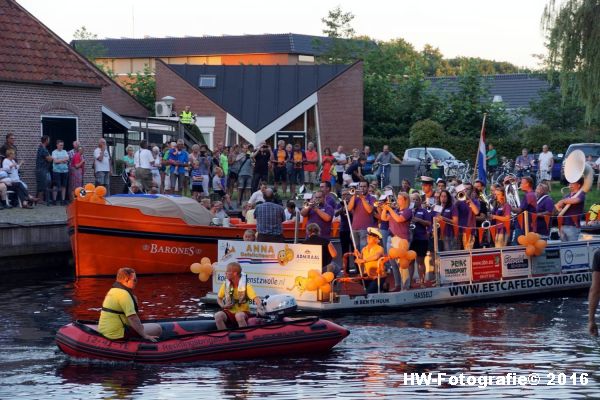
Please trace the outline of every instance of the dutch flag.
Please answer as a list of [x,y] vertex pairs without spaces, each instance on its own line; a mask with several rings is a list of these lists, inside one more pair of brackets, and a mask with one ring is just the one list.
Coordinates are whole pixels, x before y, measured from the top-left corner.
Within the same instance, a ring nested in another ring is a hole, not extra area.
[[480,137],[478,153],[477,160],[477,173],[478,179],[482,181],[484,185],[487,185],[486,153],[485,136],[485,123],[486,115],[484,115]]

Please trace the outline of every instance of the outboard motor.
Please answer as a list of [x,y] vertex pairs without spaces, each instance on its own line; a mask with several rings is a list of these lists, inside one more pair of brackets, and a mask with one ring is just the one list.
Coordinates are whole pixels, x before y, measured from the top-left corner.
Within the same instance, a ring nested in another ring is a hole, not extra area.
[[293,313],[297,310],[297,304],[294,297],[289,295],[281,294],[276,295],[266,295],[262,302],[264,317],[272,321],[278,321],[283,319],[284,317]]

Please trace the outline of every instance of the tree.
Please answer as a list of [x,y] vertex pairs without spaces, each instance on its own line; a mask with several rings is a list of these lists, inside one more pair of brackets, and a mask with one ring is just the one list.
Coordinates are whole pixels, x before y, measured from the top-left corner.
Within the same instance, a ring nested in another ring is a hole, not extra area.
[[128,80],[124,82],[124,86],[130,93],[134,97],[149,110],[153,110],[156,94],[156,83],[154,75],[149,65],[145,64],[143,72],[138,72],[136,75],[128,74]]
[[553,130],[572,130],[580,128],[584,120],[585,110],[573,97],[570,92],[565,99],[562,98],[559,87],[556,84],[545,90],[540,91],[538,100],[530,103],[530,115]]
[[549,0],[544,10],[542,21],[543,27],[546,32],[549,63],[552,69],[558,69],[561,89],[563,98],[568,98],[570,92],[585,108],[585,120],[589,124],[600,119],[600,23],[600,0],[566,0],[557,4],[557,0]]
[[437,122],[426,118],[425,120],[419,121],[412,125],[410,129],[410,139],[409,144],[411,147],[442,146],[447,139],[443,126]]
[[98,35],[87,30],[85,26],[80,27],[82,28],[77,29],[73,35],[74,42],[73,47],[76,51],[85,57],[112,78],[114,78],[114,74],[112,70],[108,68],[104,64],[97,62],[97,59],[106,55],[107,49],[101,44],[97,42],[98,38]]
[[327,42],[317,39],[313,40],[313,47],[322,51],[319,61],[333,64],[338,63],[345,64],[350,63],[359,58],[362,58],[357,55],[371,45],[364,40],[355,40],[355,31],[351,24],[355,16],[350,12],[345,12],[338,6],[328,12],[328,16],[320,20],[326,25],[322,32],[329,38]]

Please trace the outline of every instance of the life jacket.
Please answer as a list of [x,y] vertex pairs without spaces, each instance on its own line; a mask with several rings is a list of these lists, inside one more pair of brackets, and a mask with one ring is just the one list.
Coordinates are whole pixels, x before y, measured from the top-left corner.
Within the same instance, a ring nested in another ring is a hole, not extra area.
[[600,204],[594,204],[590,207],[589,211],[590,215],[589,220],[594,221],[600,221]]
[[235,304],[233,303],[242,304],[247,303],[249,300],[246,295],[247,277],[245,273],[242,273],[239,280],[237,288],[237,298],[233,298],[234,291],[234,287],[228,279],[225,280],[225,304]]
[[[118,282],[115,282],[112,286],[112,288],[117,288],[123,290],[125,290],[130,296],[134,304],[134,307],[137,314],[139,311],[137,300],[136,296],[133,293],[131,289],[130,289]],[[112,309],[104,307],[102,307],[102,311],[108,312],[116,314],[125,315],[123,311],[119,311]]]
[[183,124],[192,124],[193,122],[193,115],[191,111],[187,112],[186,111],[182,111],[180,117],[180,122]]

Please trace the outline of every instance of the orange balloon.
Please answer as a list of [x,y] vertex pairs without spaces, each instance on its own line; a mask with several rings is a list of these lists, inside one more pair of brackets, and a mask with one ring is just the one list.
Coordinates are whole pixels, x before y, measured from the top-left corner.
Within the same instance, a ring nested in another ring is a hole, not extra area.
[[311,279],[315,282],[315,283],[317,287],[319,287],[326,284],[327,283],[324,277],[320,275],[317,276]]
[[417,256],[417,255],[416,251],[412,250],[409,250],[407,253],[407,257],[409,261],[415,260]]
[[202,273],[199,273],[199,280],[202,282],[206,282],[210,279],[210,275]]
[[525,235],[521,235],[517,237],[518,244],[523,245],[527,245],[527,240]]
[[208,275],[211,275],[213,271],[213,268],[211,264],[200,264],[200,268],[199,269],[200,273],[204,273]]
[[103,197],[106,195],[107,191],[107,189],[103,186],[99,186],[94,189],[94,193],[99,197]]
[[97,196],[96,194],[92,194],[90,198],[89,197],[89,202],[90,202],[98,204],[105,204],[105,200],[101,197]]
[[333,281],[335,277],[335,276],[332,271],[331,273],[330,271],[323,273],[322,275],[326,282],[329,283]]
[[534,245],[536,249],[536,250],[540,251],[540,253],[546,248],[547,244],[548,243],[544,240],[540,240],[542,239],[538,240],[537,240]]
[[402,247],[400,250],[399,248],[399,258],[402,259],[407,259],[408,251],[403,249]]
[[405,269],[409,268],[410,262],[410,261],[405,258],[400,258],[402,259],[399,259],[398,263],[401,269]]
[[313,291],[317,290],[318,287],[313,279],[309,279],[306,283],[306,290],[309,291]]
[[191,272],[197,274],[201,272],[201,264],[199,263],[192,263],[190,267]]
[[311,279],[316,278],[314,277],[320,276],[320,271],[319,271],[315,269],[312,269],[308,271],[308,278]]
[[326,284],[319,287],[320,291],[321,289],[322,294],[326,295],[330,294],[331,290],[331,286],[328,284]]
[[202,264],[211,264],[211,262],[209,258],[207,257],[203,257],[200,262]]
[[84,186],[84,187],[87,192],[93,192],[95,189],[95,185],[91,183],[89,183]]
[[402,250],[408,251],[409,249],[409,244],[407,240],[405,239],[401,239],[399,243],[398,249],[399,247]]
[[539,241],[539,235],[534,232],[529,232],[526,236],[526,241],[528,245],[533,245],[538,239]]
[[527,245],[526,249],[525,251],[526,255],[530,257],[535,255],[536,250],[535,246],[531,245]]
[[388,254],[390,258],[399,258],[400,256],[400,249],[392,247],[391,249],[390,247]]
[[534,255],[536,256],[540,256],[543,252],[544,251],[539,249],[537,248],[536,247]]

